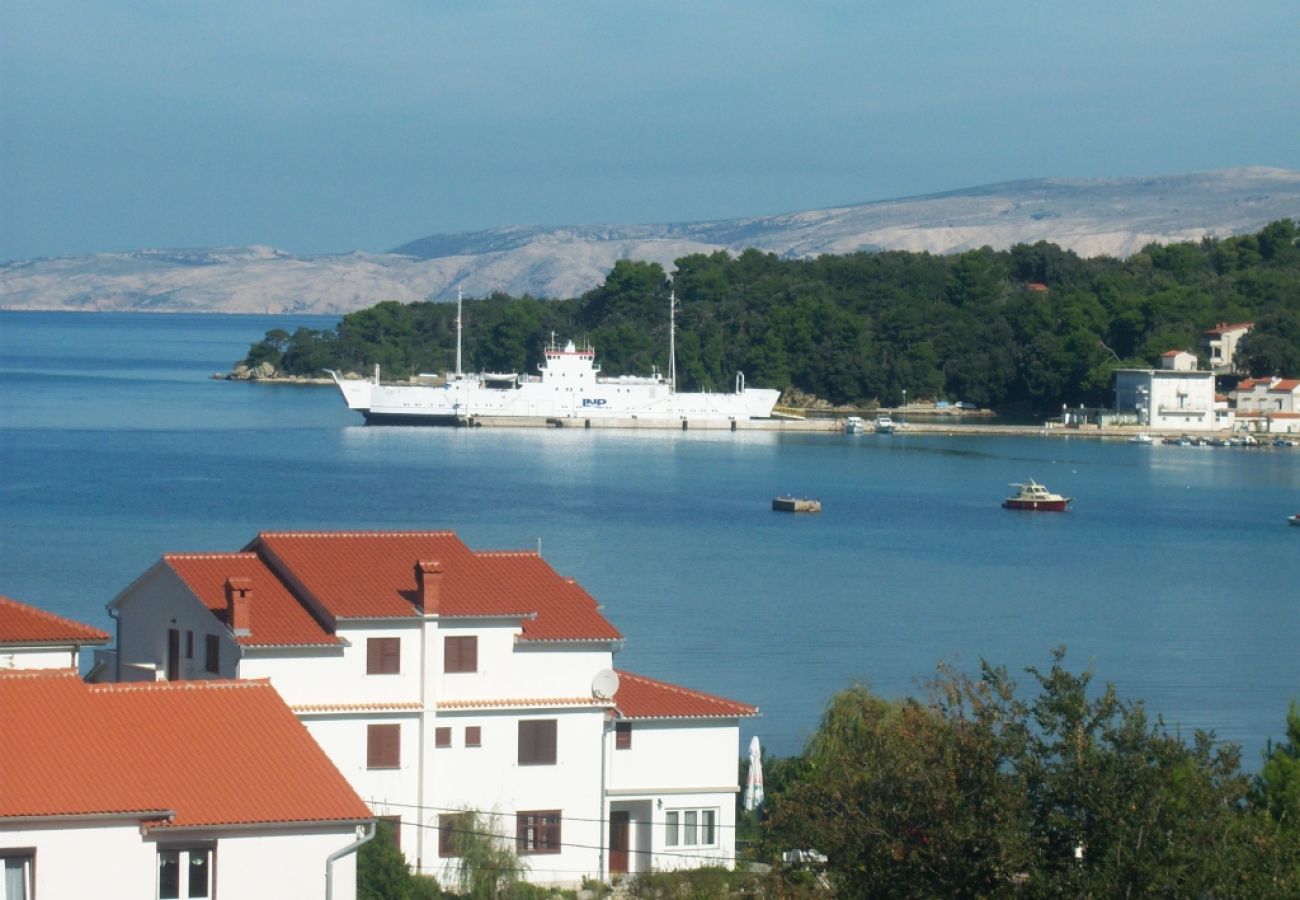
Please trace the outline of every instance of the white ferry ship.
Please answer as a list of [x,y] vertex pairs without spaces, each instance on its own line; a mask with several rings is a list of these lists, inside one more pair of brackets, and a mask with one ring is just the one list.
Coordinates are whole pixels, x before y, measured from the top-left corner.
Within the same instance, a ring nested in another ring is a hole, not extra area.
[[661,422],[721,421],[771,417],[780,392],[769,389],[746,389],[743,374],[738,372],[734,393],[680,393],[675,391],[675,335],[670,348],[670,375],[601,377],[593,347],[577,348],[572,340],[561,348],[552,337],[536,376],[517,373],[461,373],[458,318],[457,372],[438,378],[427,376],[434,383],[384,384],[377,366],[372,380],[346,380],[329,371],[350,409],[361,413],[368,424],[467,425],[480,418],[563,419],[581,420],[622,419]]

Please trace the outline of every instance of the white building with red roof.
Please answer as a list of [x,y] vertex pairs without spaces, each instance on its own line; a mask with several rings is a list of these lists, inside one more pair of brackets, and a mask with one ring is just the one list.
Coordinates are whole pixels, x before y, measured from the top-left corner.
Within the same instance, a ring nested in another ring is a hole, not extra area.
[[4,898],[238,898],[250,900],[325,896],[328,879],[334,899],[350,900],[356,896],[355,850],[373,830],[373,815],[272,687],[264,682],[203,681],[136,684],[87,684],[72,670],[16,670],[0,673],[0,861],[4,870]]
[[450,879],[457,863],[452,835],[466,810],[479,813],[513,845],[533,882],[566,885],[623,873],[733,863],[740,718],[757,715],[755,707],[612,669],[623,638],[583,587],[555,572],[536,552],[474,552],[452,532],[261,533],[239,553],[167,554],[109,604],[120,625],[116,668],[119,679],[268,678],[375,814],[397,823],[400,847],[417,871]]
[[1236,408],[1236,420],[1240,429],[1263,433],[1300,433],[1300,379],[1286,379],[1275,377],[1243,379],[1229,395]]
[[1217,374],[1229,374],[1238,371],[1235,356],[1238,342],[1255,326],[1253,322],[1230,323],[1220,322],[1213,327],[1204,331],[1202,338],[1203,345],[1207,351],[1209,367]]
[[81,647],[105,645],[111,638],[106,632],[0,595],[0,670],[26,668],[78,668]]

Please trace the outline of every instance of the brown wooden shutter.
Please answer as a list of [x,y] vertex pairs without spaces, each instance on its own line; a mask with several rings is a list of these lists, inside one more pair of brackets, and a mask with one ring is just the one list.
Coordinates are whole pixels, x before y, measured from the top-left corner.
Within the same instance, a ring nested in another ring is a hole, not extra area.
[[557,758],[557,721],[552,720],[529,720],[519,722],[519,749],[518,762],[522,765],[555,765]]
[[400,724],[372,724],[368,726],[367,768],[400,768]]
[[477,636],[447,636],[444,640],[444,673],[465,673],[477,671]]
[[445,726],[440,726],[435,728],[435,747],[440,748],[450,747],[452,743],[452,728]]
[[481,747],[481,726],[467,726],[465,730],[465,747]]
[[618,722],[615,726],[615,748],[621,750],[630,749],[632,746],[632,724],[629,722]]
[[396,674],[400,672],[400,638],[368,638],[367,643],[367,674]]

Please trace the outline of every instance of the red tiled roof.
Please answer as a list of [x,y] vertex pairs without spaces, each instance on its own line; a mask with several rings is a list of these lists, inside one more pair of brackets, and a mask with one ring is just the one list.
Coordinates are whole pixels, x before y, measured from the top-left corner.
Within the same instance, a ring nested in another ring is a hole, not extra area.
[[1237,391],[1246,390],[1253,390],[1254,387],[1261,384],[1266,385],[1270,383],[1270,379],[1266,378],[1247,378],[1239,382],[1235,388]]
[[165,810],[174,813],[170,820],[153,822],[158,827],[365,821],[373,815],[268,682],[198,681],[87,685],[74,674],[35,671],[0,675],[0,773],[0,817],[145,813]]
[[1178,350],[1173,350],[1166,351],[1162,353],[1162,357],[1174,357],[1186,352],[1187,351]]
[[1218,323],[1215,327],[1205,330],[1204,335],[1221,335],[1225,332],[1251,328],[1255,325],[1252,321],[1242,323]]
[[237,643],[252,646],[279,645],[327,645],[340,643],[339,639],[328,631],[267,567],[257,555],[252,553],[214,553],[210,554],[167,554],[162,559],[216,617],[229,626],[225,585],[228,578],[247,578],[252,588],[249,603],[251,634],[235,636]]
[[618,670],[619,686],[614,699],[619,714],[626,719],[734,718],[758,716],[757,707]]
[[1300,380],[1290,379],[1284,379],[1278,381],[1269,388],[1269,392],[1281,392],[1288,393],[1293,391],[1300,386]]
[[101,630],[0,595],[0,644],[41,644],[54,643],[77,644],[101,644],[110,641],[110,635]]
[[473,552],[452,532],[285,532],[261,534],[246,548],[266,558],[270,566],[291,581],[295,580],[335,618],[405,618],[419,615],[415,566],[422,561],[441,562],[438,614],[443,617],[517,617],[523,620],[523,640],[616,640],[622,636],[601,614],[596,601],[571,579],[562,578],[534,552]]
[[468,710],[490,708],[546,708],[594,706],[606,706],[607,701],[591,696],[585,697],[577,696],[575,697],[537,697],[443,700],[437,702],[437,710]]

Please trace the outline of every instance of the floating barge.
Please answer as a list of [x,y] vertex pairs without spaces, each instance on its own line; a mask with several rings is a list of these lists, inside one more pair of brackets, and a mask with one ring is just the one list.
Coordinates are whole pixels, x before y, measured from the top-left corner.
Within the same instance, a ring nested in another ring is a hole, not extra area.
[[821,509],[821,503],[819,499],[801,498],[786,496],[780,496],[773,499],[771,508],[775,511],[802,513],[819,513]]

